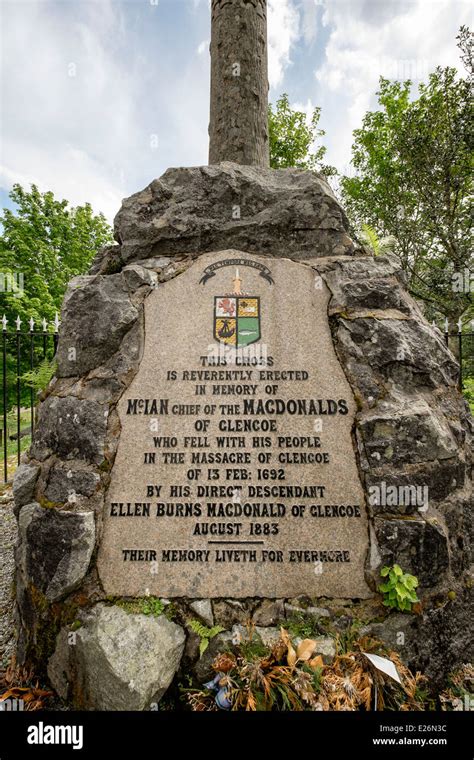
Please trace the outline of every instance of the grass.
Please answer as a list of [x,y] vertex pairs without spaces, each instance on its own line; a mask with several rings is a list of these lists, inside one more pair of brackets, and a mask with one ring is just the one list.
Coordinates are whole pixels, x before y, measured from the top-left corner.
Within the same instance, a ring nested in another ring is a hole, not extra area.
[[[9,482],[13,477],[14,473],[18,465],[18,440],[10,440],[10,435],[16,435],[17,431],[17,418],[16,409],[12,409],[7,416],[7,475]],[[29,408],[20,412],[20,432],[31,426],[31,414]],[[31,433],[20,438],[20,455],[31,446]],[[3,442],[0,450],[2,474],[3,481],[3,461],[4,449]],[[3,433],[3,415],[0,419],[0,427]]]
[[158,617],[165,611],[165,605],[159,598],[151,596],[149,597],[145,597],[133,599],[118,599],[114,601],[115,604],[123,609],[130,614],[139,614],[150,615],[154,617]]
[[318,620],[311,616],[305,615],[304,612],[297,612],[286,621],[286,627],[291,635],[304,639],[320,635],[322,634],[318,625]]
[[463,394],[469,404],[472,413],[474,416],[474,377],[467,377],[463,379]]

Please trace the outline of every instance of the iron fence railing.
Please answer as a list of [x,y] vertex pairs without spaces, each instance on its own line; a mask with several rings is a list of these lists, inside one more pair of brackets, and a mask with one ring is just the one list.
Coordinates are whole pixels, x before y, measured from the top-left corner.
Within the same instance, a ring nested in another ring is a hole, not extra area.
[[19,464],[22,451],[22,438],[29,438],[33,434],[35,422],[36,393],[32,384],[24,381],[25,372],[37,370],[41,361],[53,358],[57,347],[60,323],[57,314],[54,322],[49,323],[44,318],[39,325],[40,329],[36,329],[37,325],[33,319],[29,319],[28,330],[22,330],[22,323],[19,316],[16,321],[16,329],[10,329],[5,315],[2,320],[2,340],[1,417],[0,438],[2,450],[3,470],[3,482],[9,482],[9,464]]

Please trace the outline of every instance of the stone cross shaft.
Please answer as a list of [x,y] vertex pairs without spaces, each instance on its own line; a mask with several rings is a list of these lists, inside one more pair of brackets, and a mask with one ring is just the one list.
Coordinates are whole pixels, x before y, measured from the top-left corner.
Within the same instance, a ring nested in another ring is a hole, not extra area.
[[212,0],[211,33],[211,87],[209,137],[209,164],[215,164],[224,161],[233,161],[240,164],[269,167],[268,114],[267,20],[267,0]]

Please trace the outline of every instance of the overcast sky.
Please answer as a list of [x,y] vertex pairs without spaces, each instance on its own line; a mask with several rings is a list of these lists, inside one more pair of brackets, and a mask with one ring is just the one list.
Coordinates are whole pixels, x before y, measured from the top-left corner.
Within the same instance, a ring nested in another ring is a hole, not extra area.
[[[32,183],[76,204],[87,201],[112,220],[123,198],[141,189],[171,166],[207,164],[209,92],[209,53],[210,17],[208,0],[0,0],[2,19],[2,70],[1,87],[2,125],[0,205],[6,205],[8,192],[14,182]],[[268,0],[270,101],[287,91],[292,104],[309,109],[316,104],[322,107],[321,125],[326,131],[327,161],[347,174],[353,130],[359,126],[365,112],[376,105],[375,95],[379,76],[422,81],[436,65],[459,65],[455,38],[460,24],[472,25],[472,3],[461,0]]]

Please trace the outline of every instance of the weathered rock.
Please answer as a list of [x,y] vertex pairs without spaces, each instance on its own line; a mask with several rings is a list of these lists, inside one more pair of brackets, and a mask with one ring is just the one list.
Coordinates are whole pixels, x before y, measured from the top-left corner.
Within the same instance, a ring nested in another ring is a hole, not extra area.
[[143,349],[144,331],[143,318],[139,318],[125,335],[123,339],[119,350],[103,364],[88,373],[82,386],[76,390],[76,395],[80,398],[95,401],[101,404],[114,403],[118,400],[138,368]]
[[264,645],[271,649],[280,639],[280,629],[275,627],[264,627],[256,626],[255,630]]
[[103,246],[97,253],[95,258],[89,270],[89,275],[104,274],[114,274],[120,272],[120,271],[124,265],[121,255],[121,249],[119,245],[113,244],[111,245]]
[[[312,657],[321,656],[325,664],[330,664],[336,655],[336,650],[335,639],[330,636],[323,637],[310,637],[315,643],[315,647],[312,654]],[[292,640],[295,647],[297,647],[302,640],[302,637],[294,637]]]
[[160,272],[174,262],[172,258],[166,257],[160,257],[156,258],[150,258],[143,260],[139,260],[135,263],[145,268],[150,269],[156,272]]
[[44,509],[35,503],[23,506],[19,516],[19,543],[17,549],[16,560],[19,573],[17,593],[19,605],[22,606],[23,593],[32,586],[51,602],[59,600],[75,589],[86,575],[94,546],[95,534],[94,514],[90,512],[68,512],[52,509]]
[[201,657],[198,659],[193,668],[193,672],[198,682],[203,684],[216,674],[212,667],[212,664],[217,655],[224,652],[231,652],[235,651],[236,647],[234,634],[229,631],[225,631],[218,634],[210,640],[208,647]]
[[138,317],[138,312],[131,302],[127,287],[121,274],[106,276],[83,276],[74,278],[69,285],[63,304],[61,315],[62,324],[56,357],[59,377],[79,376],[100,365],[117,351],[124,336]]
[[[369,492],[369,503],[372,514],[387,513],[415,514],[421,505],[422,511],[426,505],[424,498],[426,493],[428,504],[443,501],[451,493],[464,486],[466,476],[464,463],[457,458],[405,465],[394,468],[388,467],[373,468],[366,473],[366,486]],[[388,494],[390,489],[397,489],[401,497],[398,504],[393,503],[393,498],[381,498],[382,493]]]
[[406,613],[392,613],[382,623],[373,623],[361,630],[361,636],[368,633],[383,641],[391,648],[399,652],[402,660],[413,672],[419,671],[427,676],[429,687],[433,689],[444,687],[446,675],[451,672],[463,662],[472,662],[474,654],[471,622],[474,616],[473,593],[469,588],[452,602],[447,600],[441,607],[429,609],[420,616]]
[[446,459],[452,458],[458,448],[445,419],[441,418],[424,400],[420,399],[408,405],[389,409],[371,411],[359,419],[359,428],[362,434],[369,463],[373,466],[388,463],[394,465]]
[[472,564],[473,560],[474,528],[474,511],[472,507],[472,489],[465,488],[446,498],[438,510],[442,515],[449,536],[450,554],[450,570],[455,578],[462,578],[464,571],[468,571]]
[[275,625],[280,620],[284,617],[284,605],[283,600],[276,600],[264,599],[253,614],[253,621],[256,626],[263,626],[263,627]]
[[107,409],[95,402],[86,400],[80,400],[70,396],[62,398],[50,395],[40,406],[38,424],[35,430],[31,451],[32,456],[41,461],[54,454],[61,459],[65,460],[76,459],[98,464],[103,460],[104,448],[104,442],[107,420]]
[[123,278],[129,290],[133,292],[142,286],[154,287],[157,283],[157,277],[155,273],[135,263],[126,266],[122,271]]
[[230,600],[224,600],[214,601],[213,606],[214,615],[216,623],[229,630],[235,624],[246,624],[252,616],[250,611],[243,601],[228,599]]
[[13,482],[14,513],[17,517],[22,506],[29,503],[33,500],[33,496],[36,482],[40,472],[40,467],[37,465],[32,465],[23,463],[16,469]]
[[213,618],[212,604],[210,600],[206,599],[207,600],[197,600],[193,602],[189,605],[190,609],[194,612],[203,620],[205,624],[211,627],[213,626],[214,616]]
[[77,494],[87,496],[91,496],[97,488],[100,478],[98,474],[84,469],[71,468],[58,466],[53,466],[49,472],[47,485],[45,491],[45,495],[48,500],[55,503],[64,503],[68,501]]
[[126,613],[121,607],[98,604],[91,611],[75,634],[75,646],[68,646],[68,629],[63,629],[58,637],[55,652],[48,663],[48,674],[53,686],[64,699],[68,697],[77,709],[102,710],[144,710],[159,701],[168,688],[177,670],[184,650],[185,638],[183,629],[163,616],[157,617]]
[[233,248],[246,251],[296,258],[304,258],[354,253],[355,247],[348,234],[348,222],[331,189],[323,177],[312,172],[294,169],[272,170],[224,162],[215,166],[170,169],[158,180],[154,180],[148,187],[126,199],[115,219],[115,236],[121,247],[120,256],[124,262],[179,253],[199,253]]
[[390,318],[382,311],[371,315],[366,312],[353,319],[340,318],[337,336],[341,355],[349,365],[355,378],[366,369],[377,374],[384,382],[388,381],[397,388],[410,389],[414,387],[425,386],[434,388],[441,384],[454,386],[457,380],[458,369],[452,357],[435,331],[417,318]]
[[448,544],[447,537],[441,526],[434,521],[413,518],[405,519],[389,519],[376,518],[374,522],[376,535],[382,564],[391,566],[395,563],[401,565],[405,572],[409,572],[417,576],[422,586],[427,587],[432,587],[442,580],[443,573],[447,570],[449,563]]
[[319,607],[310,606],[306,609],[305,614],[312,617],[316,619],[323,617],[326,618],[330,617],[330,613],[328,609]]
[[319,655],[322,657],[324,663],[328,664],[331,663],[336,654],[336,649],[335,642],[334,638],[327,636],[329,637],[321,637],[315,638],[316,644],[315,651],[314,649],[313,657]]
[[237,645],[250,642],[261,643],[271,649],[275,643],[280,639],[280,628],[271,626],[267,627],[260,626],[250,627],[239,624],[235,624],[232,628],[232,642]]
[[302,615],[304,612],[304,608],[292,603],[285,603],[284,607],[285,611],[285,617],[290,618],[297,615]]

